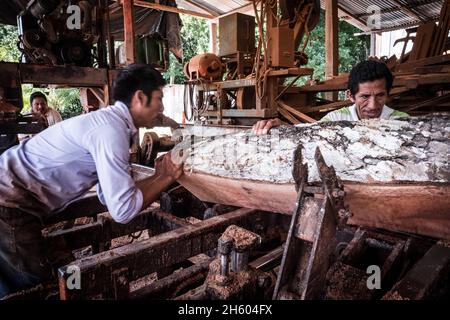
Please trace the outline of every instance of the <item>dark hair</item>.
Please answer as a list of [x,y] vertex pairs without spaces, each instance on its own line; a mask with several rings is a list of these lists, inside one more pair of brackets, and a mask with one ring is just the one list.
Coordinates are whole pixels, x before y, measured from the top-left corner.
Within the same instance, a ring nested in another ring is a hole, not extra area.
[[36,98],[43,98],[47,103],[47,98],[45,94],[41,92],[37,91],[39,92],[35,92],[30,95],[30,107],[33,103],[33,100]]
[[388,68],[385,63],[379,61],[373,60],[368,60],[358,63],[351,71],[349,77],[348,84],[348,88],[353,96],[358,92],[360,83],[382,79],[384,78],[386,81],[386,89],[389,94],[393,84],[393,76]]
[[166,84],[166,82],[159,71],[158,71],[149,65],[143,64],[131,64],[120,70],[114,82],[113,97],[115,101],[121,101],[129,106],[131,102],[132,97],[137,90],[142,90],[150,100],[152,92],[159,89]]

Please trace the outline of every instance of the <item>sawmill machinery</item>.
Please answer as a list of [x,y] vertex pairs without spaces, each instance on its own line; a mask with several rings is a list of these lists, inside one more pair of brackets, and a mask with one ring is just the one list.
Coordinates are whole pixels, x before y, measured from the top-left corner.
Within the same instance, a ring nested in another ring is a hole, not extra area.
[[[44,236],[50,247],[64,240],[75,255],[73,262],[58,267],[58,278],[28,290],[10,295],[7,299],[164,299],[419,299],[448,298],[450,293],[448,277],[450,268],[449,229],[444,209],[449,206],[446,182],[415,184],[411,183],[388,185],[368,183],[365,191],[339,179],[334,168],[325,162],[318,147],[315,153],[303,154],[296,148],[292,172],[284,166],[284,176],[292,175],[293,183],[286,186],[269,182],[241,180],[195,172],[195,167],[186,171],[184,179],[162,194],[159,203],[143,211],[126,226],[115,223],[94,195],[90,194],[45,222]],[[198,56],[188,68],[189,85],[194,88],[188,95],[189,100],[197,100],[193,115],[199,122],[219,124],[248,124],[259,118],[282,114],[290,102],[310,98],[291,91],[293,81],[286,85],[281,81],[288,77],[295,79],[313,74],[311,69],[299,67],[307,60],[303,53],[308,33],[312,28],[314,11],[285,10],[287,3],[307,4],[300,1],[278,1],[285,23],[270,21],[277,26],[267,32],[284,40],[286,35],[301,38],[292,50],[281,45],[266,52],[264,46],[274,42],[268,41],[259,48],[252,47],[248,37],[230,53],[223,52],[202,61]],[[448,149],[448,128],[439,125],[439,118],[420,120],[397,136],[409,138],[404,147],[414,145],[414,151],[429,150],[418,155],[432,155],[431,146]],[[165,142],[148,134],[143,144],[141,157],[150,164],[154,161],[153,144],[165,147]],[[270,138],[237,136],[243,139],[230,142],[239,147],[256,141],[257,148],[271,150]],[[350,132],[349,139],[356,137],[350,123],[343,123],[337,134],[327,136],[323,131],[310,129],[321,137],[312,141],[327,140]],[[150,176],[155,172],[151,168],[132,165],[131,170],[136,180]],[[367,281],[373,266],[378,266],[381,289]],[[81,277],[81,288],[75,290],[69,285],[75,266]],[[383,162],[401,162],[411,153],[400,157],[396,154],[382,157]],[[227,138],[230,128],[209,137],[209,142]],[[363,152],[362,162],[377,166],[377,160]],[[260,1],[261,7],[275,11],[274,1]],[[237,190],[230,199],[239,203],[226,203],[226,191]],[[252,30],[250,18],[244,17],[244,30]],[[219,68],[219,61],[226,81],[214,75]],[[443,174],[446,167],[433,167],[434,174]],[[358,206],[358,212],[349,210],[347,202]],[[377,145],[362,138],[361,145]],[[314,173],[318,177],[314,184],[309,179]],[[423,166],[427,162],[421,158],[416,162]],[[309,168],[301,159],[308,156]],[[331,129],[334,124],[320,124]],[[377,142],[382,134],[372,136]],[[241,170],[240,174],[247,174],[251,170]],[[284,207],[283,213],[278,209],[273,206]],[[193,137],[185,135],[184,141]]]
[[[301,148],[296,148],[292,175],[295,182],[296,203],[290,215],[201,201],[182,186],[175,186],[162,194],[159,203],[146,209],[127,225],[116,224],[94,194],[87,195],[60,213],[47,220],[43,234],[50,248],[64,242],[75,255],[73,261],[58,268],[58,278],[24,291],[12,294],[5,299],[118,299],[149,300],[172,299],[179,300],[330,299],[334,300],[421,299],[446,298],[449,294],[448,271],[450,267],[450,250],[446,241],[410,233],[404,233],[348,224],[351,215],[348,210],[346,185],[337,177],[334,168],[326,164],[320,150],[316,149],[313,162],[320,177],[320,183],[310,183],[308,166],[304,164]],[[153,175],[153,169],[132,164],[132,176],[137,180]],[[370,283],[372,266],[378,266],[381,287]],[[79,273],[81,286],[74,290],[71,280],[75,269]]]
[[25,10],[19,14],[17,18],[20,43],[19,47],[23,54],[26,62],[31,63],[54,65],[74,65],[84,67],[89,67],[94,65],[94,44],[98,41],[101,32],[98,28],[98,19],[102,19],[98,15],[96,1],[88,1],[30,0]]
[[[185,72],[188,79],[185,86],[185,113],[188,119],[209,124],[226,124],[247,125],[253,123],[258,119],[278,116],[279,109],[288,108],[291,101],[301,102],[310,97],[293,93],[289,89],[300,77],[313,75],[313,69],[300,67],[308,62],[305,52],[310,32],[317,25],[320,14],[320,2],[315,0],[281,1],[263,0],[254,2],[255,17],[238,13],[229,15],[219,19],[219,55],[214,57],[210,53],[194,57],[187,65]],[[191,67],[194,71],[200,60],[203,69],[210,71],[208,73],[192,75]],[[259,36],[256,41],[256,30]],[[211,70],[217,71],[212,75]]]

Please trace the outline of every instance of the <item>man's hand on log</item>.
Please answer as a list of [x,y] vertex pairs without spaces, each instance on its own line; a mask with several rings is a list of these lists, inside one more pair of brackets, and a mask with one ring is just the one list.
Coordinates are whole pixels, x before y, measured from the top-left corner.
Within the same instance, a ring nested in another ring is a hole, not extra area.
[[267,134],[271,128],[276,127],[277,127],[283,124],[283,123],[280,119],[276,118],[275,119],[265,120],[261,120],[254,124],[252,128],[252,132],[257,135]]
[[174,163],[171,158],[171,153],[169,152],[164,155],[160,157],[158,157],[155,161],[155,168],[156,174],[157,174],[162,177],[170,177],[174,181],[181,177],[183,173],[183,164],[182,162],[178,163]]

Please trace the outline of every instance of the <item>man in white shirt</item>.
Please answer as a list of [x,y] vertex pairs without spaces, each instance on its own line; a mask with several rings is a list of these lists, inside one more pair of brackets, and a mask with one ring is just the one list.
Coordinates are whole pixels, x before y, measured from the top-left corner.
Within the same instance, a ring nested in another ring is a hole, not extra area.
[[[393,83],[393,75],[387,67],[385,63],[373,60],[368,60],[358,63],[351,71],[349,77],[347,94],[349,99],[353,102],[352,106],[339,109],[331,112],[324,116],[320,121],[357,121],[365,119],[390,119],[402,117],[408,117],[408,114],[393,109],[386,106],[386,102]],[[263,120],[259,121],[252,127],[255,134],[266,134],[271,128],[284,124],[280,119]]]
[[38,284],[51,276],[51,272],[46,253],[47,249],[41,234],[42,222],[51,216],[57,214],[96,185],[100,201],[106,205],[111,216],[117,223],[128,223],[144,209],[158,199],[161,193],[183,174],[181,160],[172,163],[171,152],[155,161],[155,174],[148,178],[135,182],[130,175],[130,145],[136,140],[140,126],[150,128],[162,122],[164,107],[162,101],[165,82],[160,73],[149,65],[130,65],[120,71],[115,80],[113,92],[115,104],[99,110],[60,122],[48,128],[37,135],[5,151],[0,157],[0,298],[6,294]]

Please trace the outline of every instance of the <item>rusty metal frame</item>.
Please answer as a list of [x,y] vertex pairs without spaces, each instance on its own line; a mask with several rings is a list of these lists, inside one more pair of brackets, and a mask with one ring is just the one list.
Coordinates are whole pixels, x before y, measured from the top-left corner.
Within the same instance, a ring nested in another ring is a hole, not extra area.
[[176,229],[190,224],[185,220],[172,215],[158,209],[147,209],[142,212],[128,224],[118,224],[111,218],[109,214],[100,214],[94,222],[78,226],[68,229],[63,229],[55,231],[45,236],[48,241],[59,241],[59,239],[63,239],[71,250],[74,250],[92,245],[96,245],[104,243],[116,238],[144,230],[148,230],[154,235]]
[[[254,221],[260,213],[254,210],[242,208],[226,214],[209,219],[197,224],[185,226],[175,230],[158,235],[149,239],[120,247],[92,256],[74,261],[70,264],[59,269],[60,299],[69,299],[84,298],[98,294],[102,294],[106,298],[125,298],[130,293],[126,289],[130,282],[156,271],[183,261],[198,254],[205,252],[216,247],[217,240],[226,227],[232,224],[250,226],[254,225]],[[71,264],[79,267],[82,285],[80,290],[69,290],[66,280],[70,275],[68,268]]]

